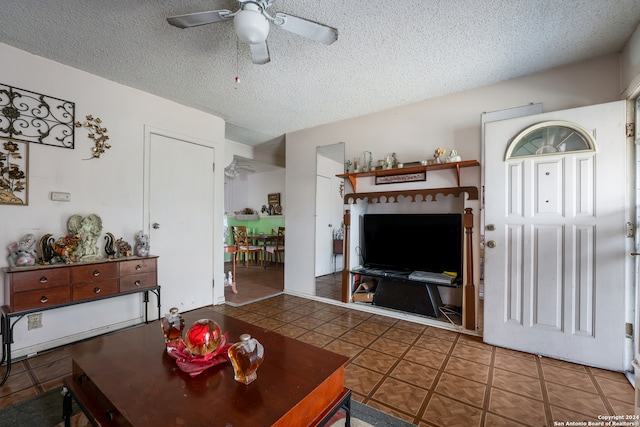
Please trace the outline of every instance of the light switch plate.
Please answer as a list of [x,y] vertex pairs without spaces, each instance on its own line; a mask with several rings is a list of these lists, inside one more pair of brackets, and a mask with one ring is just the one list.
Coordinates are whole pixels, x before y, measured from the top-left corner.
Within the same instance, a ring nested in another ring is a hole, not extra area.
[[64,192],[51,192],[51,200],[54,201],[59,201],[70,202],[70,193]]

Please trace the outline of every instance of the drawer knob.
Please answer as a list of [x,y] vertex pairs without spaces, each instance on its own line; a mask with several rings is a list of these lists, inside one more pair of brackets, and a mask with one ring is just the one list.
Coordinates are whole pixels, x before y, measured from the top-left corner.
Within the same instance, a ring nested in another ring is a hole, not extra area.
[[143,267],[139,264],[137,265],[136,265],[135,269],[136,271],[140,271],[142,268]]
[[93,275],[95,277],[99,276],[100,274],[99,270],[95,269],[97,270],[94,270]]
[[47,277],[45,276],[43,276],[39,279],[40,283],[47,283],[48,281]]
[[101,288],[96,286],[93,290],[95,294],[99,294],[101,292]]
[[137,280],[134,282],[135,286],[140,287],[141,285],[141,284],[140,280]]
[[48,298],[46,296],[42,296],[40,300],[41,303],[45,303],[48,302]]

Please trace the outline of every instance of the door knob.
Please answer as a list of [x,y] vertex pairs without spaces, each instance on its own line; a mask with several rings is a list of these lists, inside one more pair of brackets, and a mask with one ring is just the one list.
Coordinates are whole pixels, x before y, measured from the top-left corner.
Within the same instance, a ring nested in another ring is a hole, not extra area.
[[152,226],[153,229],[159,229],[160,227],[161,226],[157,223],[153,223]]
[[496,246],[496,242],[492,240],[490,240],[487,242],[487,246],[490,248],[495,248]]

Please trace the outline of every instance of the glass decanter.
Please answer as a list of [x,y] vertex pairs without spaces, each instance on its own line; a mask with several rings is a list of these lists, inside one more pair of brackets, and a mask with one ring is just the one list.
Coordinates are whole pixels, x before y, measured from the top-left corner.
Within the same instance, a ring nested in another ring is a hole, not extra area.
[[233,366],[235,374],[234,379],[239,382],[249,384],[257,378],[257,370],[263,361],[264,349],[262,345],[248,334],[241,334],[240,341],[232,345],[228,350],[228,354]]
[[177,308],[173,307],[165,316],[162,320],[161,326],[163,331],[165,342],[166,343],[180,339],[182,335],[184,327],[184,321],[181,316]]

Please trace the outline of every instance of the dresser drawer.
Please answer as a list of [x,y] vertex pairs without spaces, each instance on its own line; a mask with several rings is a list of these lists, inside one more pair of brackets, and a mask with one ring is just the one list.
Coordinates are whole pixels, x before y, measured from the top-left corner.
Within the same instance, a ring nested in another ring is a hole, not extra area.
[[152,272],[156,272],[156,258],[145,258],[143,259],[138,259],[120,262],[120,276]]
[[120,292],[123,292],[151,287],[156,286],[157,282],[157,277],[154,271],[149,273],[138,274],[127,276],[120,276]]
[[104,280],[81,283],[74,283],[72,289],[72,297],[73,301],[85,300],[95,298],[116,294],[118,293],[118,279],[108,279]]
[[71,278],[72,283],[77,283],[112,278],[116,278],[118,275],[118,267],[116,263],[102,263],[100,264],[94,264],[82,266],[74,266],[71,270]]
[[13,312],[34,309],[43,308],[71,302],[71,292],[69,286],[63,286],[25,292],[14,293],[10,302],[10,311]]
[[56,268],[52,269],[43,269],[7,274],[10,278],[13,292],[21,292],[39,289],[44,289],[68,285],[70,281],[69,269],[65,268]]

